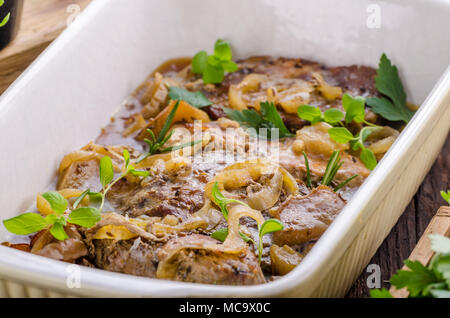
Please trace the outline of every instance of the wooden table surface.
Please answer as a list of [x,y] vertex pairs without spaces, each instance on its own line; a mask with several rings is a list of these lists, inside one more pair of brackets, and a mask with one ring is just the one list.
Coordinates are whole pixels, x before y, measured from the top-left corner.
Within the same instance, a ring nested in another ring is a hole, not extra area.
[[[450,138],[447,138],[445,145],[437,160],[412,200],[394,228],[371,260],[370,264],[376,264],[380,265],[383,287],[389,288],[388,281],[392,274],[403,265],[403,260],[408,257],[436,211],[444,202],[440,196],[440,190],[450,189],[450,180],[448,173],[450,166]],[[68,20],[73,12],[68,9],[69,5],[78,4],[82,10],[91,0],[26,0],[21,30],[16,40],[8,47],[0,53],[0,95],[14,80],[51,42],[66,26]],[[369,291],[366,282],[369,273],[363,272],[348,293],[346,297],[368,297]]]

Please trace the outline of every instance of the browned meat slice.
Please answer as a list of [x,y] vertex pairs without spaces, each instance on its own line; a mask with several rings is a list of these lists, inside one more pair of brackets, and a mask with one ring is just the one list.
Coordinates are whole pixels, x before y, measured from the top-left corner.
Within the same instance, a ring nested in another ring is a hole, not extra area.
[[189,282],[225,285],[251,285],[264,283],[265,279],[262,272],[255,255],[248,250],[240,254],[226,253],[210,247],[218,244],[217,241],[207,236],[196,234],[175,239],[166,244],[160,251],[158,255],[160,262],[158,269],[158,278]]
[[106,270],[139,276],[150,277],[155,277],[156,275],[157,262],[156,253],[157,246],[145,242],[140,238],[132,240],[121,241],[109,240],[93,240],[94,249],[93,254],[94,254],[93,263],[98,267]]
[[58,190],[65,189],[79,189],[83,190],[88,188],[99,190],[101,187],[99,181],[99,165],[97,160],[90,160],[88,161],[80,161],[72,163],[59,177],[58,184]]
[[88,255],[88,250],[81,235],[75,226],[69,225],[65,227],[65,231],[69,237],[69,238],[63,241],[58,241],[52,236],[48,230],[44,230],[38,233],[32,240],[31,245],[32,246],[31,253],[47,257],[66,262],[74,262],[81,257]]
[[310,123],[300,118],[298,115],[294,114],[288,114],[284,112],[280,111],[280,115],[284,123],[289,130],[293,133],[294,133],[298,130],[309,124]]
[[328,227],[345,205],[345,201],[329,187],[323,186],[319,186],[306,196],[295,196],[286,201],[279,209],[276,216],[284,225],[284,230],[274,233],[274,242],[279,245],[293,245],[302,244],[308,241],[319,238]]
[[137,217],[143,215],[162,217],[169,215],[174,215],[180,219],[185,219],[192,213],[199,210],[204,204],[203,191],[203,184],[191,179],[181,183],[173,182],[164,176],[152,178],[143,186],[137,184],[131,183],[124,179],[117,183],[108,195],[108,199],[116,209],[133,217]]
[[325,79],[331,83],[329,84],[340,86],[344,90],[355,96],[377,96],[378,93],[375,87],[375,82],[376,70],[369,67],[353,65],[354,66],[349,66],[330,68],[325,71]]

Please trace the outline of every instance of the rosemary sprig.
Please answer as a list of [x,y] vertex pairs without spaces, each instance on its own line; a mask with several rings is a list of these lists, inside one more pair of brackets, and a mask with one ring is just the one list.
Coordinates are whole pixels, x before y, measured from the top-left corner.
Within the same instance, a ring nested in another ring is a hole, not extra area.
[[306,171],[306,184],[309,189],[312,189],[311,178],[309,163],[309,161],[306,153],[303,150],[303,155],[305,159]]
[[168,132],[173,122],[176,113],[179,107],[180,101],[181,100],[177,100],[166,121],[157,138],[151,129],[146,130],[150,136],[150,139],[147,138],[143,141],[147,143],[149,148],[148,152],[139,157],[136,161],[136,164],[138,164],[147,158],[157,153],[162,153],[174,151],[195,145],[201,142],[201,140],[198,140],[171,147],[162,148],[173,135],[173,129],[169,134]]
[[323,176],[321,184],[328,186],[330,186],[331,183],[336,175],[338,171],[341,167],[343,163],[340,156],[340,151],[334,151],[329,160],[326,168],[324,176]]
[[354,179],[360,175],[357,174],[355,175],[354,175],[343,182],[339,184],[339,185],[334,188],[334,192],[337,192],[344,187]]

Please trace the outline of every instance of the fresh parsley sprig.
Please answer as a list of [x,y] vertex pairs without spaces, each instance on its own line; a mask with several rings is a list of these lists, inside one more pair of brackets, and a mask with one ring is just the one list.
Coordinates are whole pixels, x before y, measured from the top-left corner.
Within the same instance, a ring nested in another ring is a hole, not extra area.
[[192,106],[199,108],[209,106],[213,104],[202,92],[191,92],[183,88],[175,87],[169,87],[169,98],[172,100],[181,100],[185,101]]
[[179,107],[180,101],[179,99],[174,106],[168,116],[166,121],[163,126],[162,130],[160,132],[157,138],[151,129],[147,129],[148,134],[149,134],[151,139],[146,138],[144,140],[147,144],[149,148],[148,152],[143,154],[136,160],[136,164],[138,164],[147,158],[157,153],[164,153],[174,151],[195,145],[201,142],[201,140],[198,140],[171,147],[163,147],[167,142],[173,135],[173,129],[169,134],[168,132],[173,122],[176,113]]
[[[250,110],[246,109],[241,111],[223,107],[225,112],[229,118],[238,122],[248,128],[255,129],[257,134],[261,137],[270,139],[272,137],[271,130],[274,129],[278,129],[279,138],[292,137],[293,135],[286,127],[273,102],[261,102],[260,107],[261,115],[253,109]],[[261,127],[264,130],[260,131]]]
[[205,84],[218,84],[222,82],[225,76],[225,72],[234,72],[238,70],[238,67],[236,63],[232,61],[232,52],[229,43],[220,39],[216,41],[213,55],[208,55],[207,51],[201,51],[195,55],[192,61],[192,73],[201,74]]
[[383,53],[380,59],[377,75],[375,79],[377,90],[385,97],[379,98],[368,98],[366,102],[374,112],[380,115],[384,118],[391,121],[403,121],[407,123],[410,121],[414,114],[414,112],[407,107],[407,98],[396,66],[392,64],[388,57]]
[[[279,220],[275,219],[268,219],[258,228],[259,238],[258,245],[258,249],[259,261],[261,261],[263,250],[263,237],[268,234],[278,231],[283,230],[284,226]],[[214,183],[212,190],[212,194],[214,203],[220,207],[225,219],[228,220],[228,211],[227,204],[234,203],[241,204],[248,207],[248,205],[241,201],[233,199],[228,199],[221,193],[217,182]],[[228,228],[222,228],[212,233],[211,237],[224,242],[228,235]],[[246,243],[251,242],[256,245],[253,239],[250,238],[243,233],[239,232],[240,236]]]
[[440,192],[441,195],[444,200],[450,205],[450,190],[447,190],[447,192],[443,191]]
[[[409,270],[398,270],[396,274],[391,277],[390,283],[398,289],[407,288],[409,292],[409,298],[416,298],[428,297],[441,298],[450,298],[450,239],[441,235],[431,234],[429,236],[431,240],[431,249],[436,253],[427,267],[418,261],[405,260],[404,262]],[[372,298],[392,298],[392,295],[385,289],[380,290],[371,290],[370,294]]]

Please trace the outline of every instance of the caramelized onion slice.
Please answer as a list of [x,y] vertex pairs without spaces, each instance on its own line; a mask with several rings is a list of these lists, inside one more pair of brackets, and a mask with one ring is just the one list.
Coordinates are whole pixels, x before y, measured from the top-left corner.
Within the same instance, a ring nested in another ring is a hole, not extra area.
[[341,88],[336,86],[332,86],[327,83],[326,82],[323,77],[320,73],[315,72],[313,73],[312,74],[313,78],[318,82],[317,90],[321,93],[324,98],[330,101],[334,100],[341,97],[342,95],[342,90]]
[[147,220],[141,219],[133,219],[122,216],[116,213],[104,213],[102,216],[102,220],[96,224],[93,228],[88,229],[86,232],[86,236],[88,240],[97,239],[108,239],[125,240],[139,236],[148,240],[157,241],[161,240],[146,230],[149,224],[158,220],[151,218]]
[[247,247],[246,243],[243,240],[239,233],[240,228],[240,224],[239,222],[242,217],[248,217],[253,218],[257,223],[259,227],[264,223],[264,219],[260,211],[239,204],[235,204],[229,211],[228,222],[228,235],[225,241],[222,246],[222,249],[229,252],[235,252],[245,250]]
[[367,148],[371,150],[376,156],[378,160],[382,158],[384,154],[388,151],[399,135],[399,132],[391,127],[386,126],[381,129],[376,130],[371,133],[367,139]]
[[[185,122],[192,123],[197,120],[201,121],[204,123],[210,122],[208,114],[202,110],[198,108],[192,106],[184,101],[180,101],[178,109],[173,119],[172,124],[179,122]],[[156,116],[154,120],[151,124],[151,128],[156,137],[158,136],[164,125],[170,113],[174,107],[177,101],[172,101],[169,105]],[[144,132],[138,137],[141,139],[145,138],[148,132]]]
[[[268,77],[266,75],[258,74],[250,74],[244,78],[242,82],[237,85],[231,85],[229,89],[229,104],[232,109],[242,110],[247,108],[247,102],[243,99],[243,94],[254,91],[259,89],[262,82],[268,80]],[[255,108],[259,109],[259,104],[257,104]]]
[[[285,169],[270,162],[264,159],[256,159],[237,163],[227,167],[221,172],[210,182],[206,185],[205,192],[207,197],[212,200],[212,188],[216,181],[220,190],[225,197],[241,200],[248,204],[251,208],[259,210],[265,210],[270,208],[277,202],[282,189],[283,189],[289,194],[295,194],[299,191],[295,180]],[[239,196],[227,191],[227,189],[238,189],[243,187],[247,187],[248,194],[247,198],[243,199]],[[259,180],[264,176],[271,177],[260,187],[256,182],[253,186],[252,183]],[[251,190],[256,188],[256,192]]]

